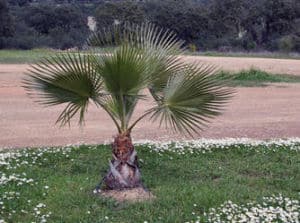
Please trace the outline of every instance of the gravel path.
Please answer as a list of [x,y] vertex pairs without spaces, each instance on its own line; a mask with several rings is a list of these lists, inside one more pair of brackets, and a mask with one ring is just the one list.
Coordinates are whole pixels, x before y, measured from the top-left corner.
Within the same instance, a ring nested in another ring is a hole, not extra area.
[[[111,139],[116,132],[112,123],[106,114],[92,106],[89,109],[86,122],[84,128],[79,128],[76,123],[68,127],[60,128],[54,125],[54,123],[62,107],[53,107],[45,108],[35,103],[28,98],[21,86],[21,80],[24,76],[28,65],[11,65],[1,64],[0,69],[0,147],[8,147],[43,146],[50,145],[61,145],[81,143],[100,143]],[[201,133],[199,137],[212,138],[235,137],[247,137],[260,139],[294,137],[300,137],[300,84],[278,84],[266,87],[238,88],[235,97],[228,105],[224,114],[214,120],[205,131]],[[294,60],[260,59],[254,58],[239,58],[238,62],[234,58],[194,57],[187,57],[184,59],[207,61],[209,58],[211,62],[227,68],[237,69],[242,60],[246,61],[242,68],[252,67],[251,63],[268,68],[267,70],[277,73],[300,74],[300,60]],[[137,126],[133,134],[134,139],[151,139],[156,140],[177,139],[184,138],[175,134],[169,133],[163,129],[159,129],[157,123],[152,124],[145,120]],[[137,113],[141,113],[145,109],[149,108],[151,102],[142,102],[138,108]],[[259,60],[265,60],[263,61],[256,64]]]

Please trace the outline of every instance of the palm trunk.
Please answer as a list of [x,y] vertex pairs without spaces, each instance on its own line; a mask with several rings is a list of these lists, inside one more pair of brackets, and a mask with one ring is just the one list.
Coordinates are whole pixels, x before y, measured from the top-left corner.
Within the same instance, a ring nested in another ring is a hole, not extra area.
[[132,143],[131,139],[130,134],[120,134],[116,136],[112,145],[112,155],[113,157],[110,163],[110,168],[108,174],[104,178],[104,183],[107,189],[116,189],[118,190],[128,188],[133,188],[141,186],[140,176],[140,172],[138,167],[137,154]]

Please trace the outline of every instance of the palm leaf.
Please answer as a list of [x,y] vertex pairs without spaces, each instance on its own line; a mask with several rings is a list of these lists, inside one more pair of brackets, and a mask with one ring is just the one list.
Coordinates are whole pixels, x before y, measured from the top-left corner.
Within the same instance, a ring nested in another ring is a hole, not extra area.
[[[171,75],[181,69],[183,62],[176,56],[184,52],[183,47],[184,42],[178,38],[175,33],[167,29],[160,28],[150,23],[145,23],[141,25],[137,25],[129,23],[124,23],[119,25],[115,25],[110,27],[101,29],[91,35],[88,40],[88,45],[94,47],[119,47],[125,44],[130,48],[138,49],[140,57],[144,59],[147,64],[145,73],[149,76],[151,76],[151,83],[149,83],[149,87],[151,94],[155,97],[166,83],[170,75]],[[119,51],[118,48],[114,49],[113,54]],[[104,55],[108,56],[111,54],[106,54]]]
[[231,96],[233,92],[232,90],[226,87],[220,82],[215,79],[213,75],[214,71],[214,67],[208,66],[197,67],[195,66],[186,66],[185,70],[182,70],[170,77],[159,98],[157,98],[157,105],[151,109],[152,115],[151,117],[153,121],[160,120],[160,125],[165,124],[166,127],[172,129],[176,132],[185,133],[192,135],[200,131],[207,124],[211,118],[220,114],[222,107]]
[[57,121],[63,125],[69,123],[70,119],[78,112],[80,113],[80,117],[79,122],[82,123],[84,119],[84,115],[89,103],[90,99],[100,104],[102,93],[102,88],[103,82],[100,76],[96,72],[93,66],[93,59],[90,55],[72,54],[62,54],[51,57],[31,66],[28,76],[23,83],[29,94],[38,97],[38,102],[47,105],[52,105],[67,104],[66,108],[62,112]]
[[127,45],[123,45],[118,49],[111,55],[100,55],[95,66],[97,71],[101,76],[105,84],[106,90],[113,95],[119,95],[121,91],[121,93],[125,95],[134,95],[146,86],[147,86],[150,77],[146,72],[147,65],[145,59],[140,53],[140,51]]
[[184,67],[184,62],[177,56],[184,53],[184,48],[182,47],[184,43],[182,40],[178,39],[177,35],[173,32],[167,29],[163,29],[156,26],[152,24],[145,24],[140,27],[138,32],[140,37],[140,46],[144,53],[148,63],[149,64],[147,72],[151,75],[151,82],[148,87],[151,94],[155,100],[159,97],[169,78],[171,76],[175,73],[180,72]]
[[108,108],[109,107],[116,118],[121,121],[122,128],[126,129],[127,126],[137,102],[141,98],[140,91],[146,88],[151,80],[150,75],[147,74],[147,64],[145,58],[140,49],[135,48],[125,43],[118,48],[112,55],[98,55],[96,60],[95,66],[97,73],[102,77],[105,90],[111,97]]
[[92,33],[88,38],[87,41],[87,45],[91,47],[115,47],[120,45],[124,43],[126,38],[127,40],[130,36],[130,32],[128,32],[127,27],[123,25],[112,25],[114,26],[105,27]]

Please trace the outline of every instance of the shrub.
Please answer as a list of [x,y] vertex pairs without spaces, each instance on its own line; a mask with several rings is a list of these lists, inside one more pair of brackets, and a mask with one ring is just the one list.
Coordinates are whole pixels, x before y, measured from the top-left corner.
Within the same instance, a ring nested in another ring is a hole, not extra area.
[[195,44],[191,43],[188,45],[188,47],[189,51],[194,52],[198,51],[197,50],[197,46]]
[[295,47],[296,44],[294,43],[296,42],[294,37],[292,35],[288,35],[283,37],[278,40],[278,49],[283,52],[288,53],[292,51]]

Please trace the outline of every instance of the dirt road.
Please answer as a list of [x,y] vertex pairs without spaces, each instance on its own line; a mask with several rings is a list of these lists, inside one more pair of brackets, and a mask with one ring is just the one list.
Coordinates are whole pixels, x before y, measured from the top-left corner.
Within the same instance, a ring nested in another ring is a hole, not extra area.
[[[45,108],[35,103],[28,98],[21,86],[21,80],[24,76],[24,71],[29,67],[26,65],[0,65],[0,148],[9,147],[41,146],[50,145],[62,145],[80,143],[84,142],[93,144],[111,140],[116,131],[112,123],[106,114],[92,106],[89,110],[84,128],[80,128],[74,123],[71,128],[55,126],[54,123],[62,107],[57,107]],[[300,84],[279,84],[266,87],[244,88],[238,88],[235,96],[232,101],[228,104],[227,109],[223,115],[214,120],[210,126],[199,137],[213,138],[230,137],[245,137],[266,139],[271,138],[300,137]],[[174,139],[179,139],[179,135],[169,134],[165,129],[158,129],[158,123],[152,124],[145,121],[138,125],[133,133],[134,139],[153,139],[157,140]],[[278,73],[300,74],[300,60],[283,60],[267,63],[269,59],[256,63]],[[215,62],[219,61],[229,68],[237,69],[239,62],[229,58],[224,58],[224,60],[217,58]],[[150,102],[143,102],[136,113],[139,113],[150,107]],[[188,57],[185,59],[194,60],[205,60],[212,57]],[[240,65],[246,68],[246,65],[251,67],[249,63]],[[254,58],[245,58],[250,60],[255,63]]]
[[257,68],[271,73],[278,74],[300,75],[300,60],[283,59],[261,58],[256,58],[234,57],[218,57],[196,56],[184,56],[184,60],[191,62],[201,62],[206,63],[213,64],[217,66],[221,69],[231,71],[238,71],[244,69]]

